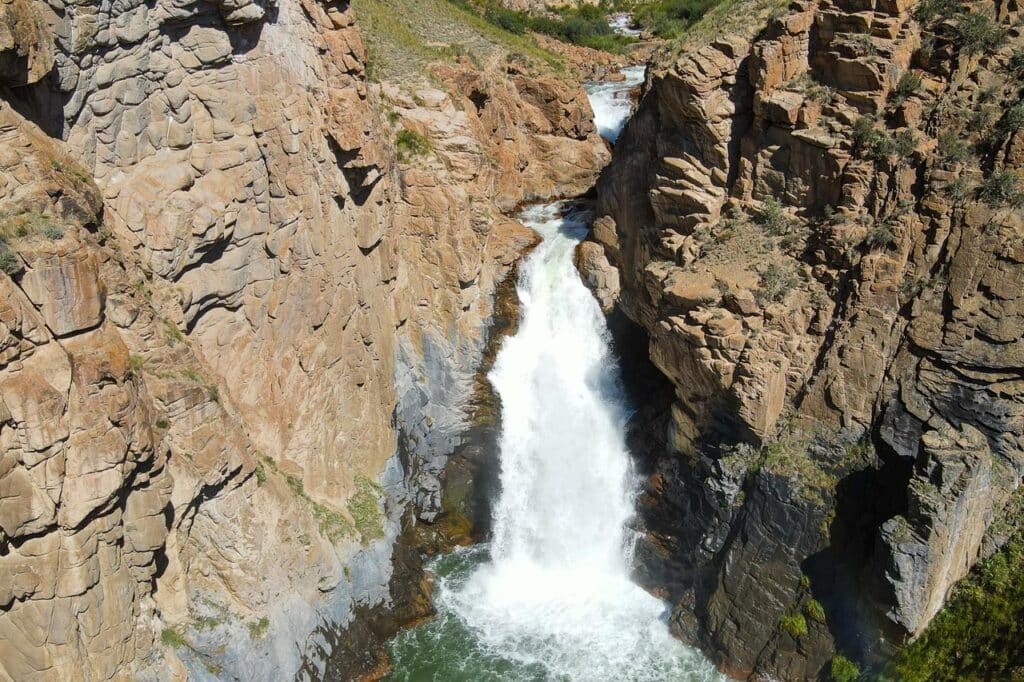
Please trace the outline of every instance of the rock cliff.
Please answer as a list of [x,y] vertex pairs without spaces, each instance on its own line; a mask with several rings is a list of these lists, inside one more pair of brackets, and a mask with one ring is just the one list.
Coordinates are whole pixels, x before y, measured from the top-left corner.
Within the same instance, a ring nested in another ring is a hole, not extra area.
[[[0,3],[0,253],[3,335],[0,386],[0,672],[11,679],[201,678],[224,676],[248,679],[361,674],[376,664],[373,641],[341,643],[339,633],[367,608],[408,618],[423,612],[422,600],[395,591],[393,552],[408,512],[430,521],[440,504],[437,477],[463,429],[475,371],[483,353],[495,289],[535,236],[500,212],[528,199],[575,193],[590,186],[607,157],[582,91],[529,65],[481,74],[456,63],[441,67],[433,84],[372,84],[356,18],[346,2],[307,0],[130,0],[108,4],[11,0]],[[363,647],[339,663],[333,649]]]
[[837,652],[871,666],[887,658],[894,645],[920,634],[970,567],[1008,538],[1005,510],[1024,474],[1021,292],[1024,287],[1024,106],[1021,102],[1024,44],[1018,4],[800,0],[737,33],[666,53],[650,75],[640,104],[599,183],[599,209],[592,240],[580,246],[577,263],[606,309],[619,308],[648,332],[650,358],[671,384],[659,415],[648,418],[667,435],[649,448],[644,578],[674,601],[673,626],[683,638],[700,645],[727,671],[738,676],[762,674],[788,679],[817,679]]

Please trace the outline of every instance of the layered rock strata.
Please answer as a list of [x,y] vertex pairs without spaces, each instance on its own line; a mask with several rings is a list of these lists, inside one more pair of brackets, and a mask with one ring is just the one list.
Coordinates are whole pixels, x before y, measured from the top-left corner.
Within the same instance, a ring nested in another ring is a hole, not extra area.
[[1007,537],[997,521],[1024,474],[1021,290],[1024,284],[1020,54],[1024,44],[1017,6],[976,4],[970,13],[911,3],[798,2],[746,34],[719,37],[653,70],[640,106],[599,183],[599,213],[591,242],[581,245],[577,262],[606,309],[619,308],[648,331],[650,356],[675,389],[659,420],[668,435],[651,455],[646,579],[670,592],[676,630],[735,675],[766,674],[788,679],[816,679],[837,651],[871,665],[886,657],[894,644],[921,633],[961,576]]
[[[12,679],[207,678],[278,679],[296,674],[351,677],[375,666],[372,641],[339,662],[335,647],[360,646],[337,636],[359,614],[426,608],[393,579],[409,563],[407,553],[392,554],[407,508],[429,521],[440,505],[437,477],[466,424],[473,374],[483,353],[494,291],[535,235],[499,212],[527,199],[574,193],[590,185],[607,156],[580,89],[525,70],[520,78],[501,72],[478,83],[461,67],[450,67],[443,90],[412,86],[382,90],[365,77],[366,56],[349,3],[299,0],[218,2],[174,0],[103,5],[15,0],[0,5],[0,138],[4,348],[0,376],[0,671]],[[407,153],[411,132],[425,139],[418,154]]]

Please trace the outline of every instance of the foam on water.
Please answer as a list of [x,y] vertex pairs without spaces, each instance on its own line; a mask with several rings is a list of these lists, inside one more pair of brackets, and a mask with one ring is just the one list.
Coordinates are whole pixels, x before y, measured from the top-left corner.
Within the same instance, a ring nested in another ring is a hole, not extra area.
[[594,120],[600,134],[612,143],[616,141],[631,111],[633,104],[631,91],[644,82],[646,66],[640,65],[625,68],[621,71],[625,76],[625,80],[617,82],[590,82],[586,87],[594,114]]

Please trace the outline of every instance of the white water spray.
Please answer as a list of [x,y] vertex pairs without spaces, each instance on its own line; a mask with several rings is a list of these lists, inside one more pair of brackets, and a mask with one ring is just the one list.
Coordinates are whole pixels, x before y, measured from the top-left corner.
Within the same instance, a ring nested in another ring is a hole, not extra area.
[[665,623],[666,605],[629,580],[632,537],[626,526],[633,513],[635,482],[624,440],[626,408],[618,383],[616,362],[609,349],[606,323],[597,303],[578,277],[572,262],[572,250],[587,231],[586,215],[562,216],[563,204],[528,209],[521,218],[545,238],[523,266],[518,292],[523,312],[518,333],[505,341],[490,377],[502,403],[501,466],[502,493],[497,505],[490,563],[482,565],[462,586],[441,596],[484,646],[519,664],[544,667],[549,680],[699,680],[715,678],[714,669],[699,655],[672,638]]
[[643,83],[647,67],[640,65],[624,68],[621,72],[625,77],[625,81],[613,82],[593,82],[587,84],[587,89],[594,114],[594,118],[599,134],[612,143],[616,141],[629,115],[633,105],[632,90]]
[[[580,209],[561,203],[527,209],[519,218],[542,235],[543,241],[522,264],[518,291],[522,314],[517,334],[505,340],[489,378],[502,401],[501,493],[494,510],[494,535],[490,546],[460,550],[435,561],[437,617],[420,627],[407,630],[392,643],[393,679],[410,682],[557,681],[566,682],[703,682],[722,679],[705,657],[672,637],[666,624],[667,606],[629,580],[634,536],[627,526],[634,512],[637,482],[625,444],[626,403],[620,389],[616,359],[610,351],[607,326],[597,303],[572,265],[574,247],[588,232],[589,216]],[[643,78],[641,66],[628,76],[633,82],[588,85],[595,111],[601,113],[602,134],[618,135],[631,107],[628,90]]]

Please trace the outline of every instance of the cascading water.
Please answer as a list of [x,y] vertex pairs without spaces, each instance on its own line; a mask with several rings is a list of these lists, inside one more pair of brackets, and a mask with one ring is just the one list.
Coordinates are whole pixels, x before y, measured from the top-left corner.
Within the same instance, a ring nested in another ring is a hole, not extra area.
[[588,83],[586,87],[594,114],[594,119],[599,133],[611,142],[615,143],[633,106],[632,90],[644,82],[646,66],[639,65],[625,68],[621,70],[626,80],[615,82],[599,81]]
[[489,378],[502,401],[501,494],[495,506],[493,539],[488,545],[459,550],[436,561],[431,567],[436,576],[436,618],[400,634],[389,646],[394,667],[389,679],[410,681],[557,680],[580,682],[720,679],[710,662],[672,637],[665,622],[666,605],[629,580],[633,538],[627,524],[633,515],[636,483],[624,437],[627,408],[619,386],[617,363],[609,348],[607,326],[598,305],[577,274],[572,258],[575,245],[587,234],[589,217],[579,205],[560,203],[527,209],[519,218],[542,235],[543,241],[522,265],[518,289],[522,318],[516,335],[505,340]]

